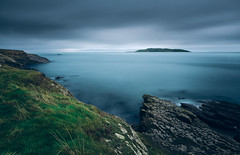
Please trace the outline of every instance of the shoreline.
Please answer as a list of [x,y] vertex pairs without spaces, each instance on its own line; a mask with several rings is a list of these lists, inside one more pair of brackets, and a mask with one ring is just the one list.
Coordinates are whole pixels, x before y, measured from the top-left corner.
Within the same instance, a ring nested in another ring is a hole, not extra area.
[[[225,102],[213,101],[202,101],[202,105],[198,108],[186,103],[181,103],[181,106],[177,106],[168,100],[163,100],[157,97],[147,95],[143,95],[144,102],[142,104],[140,111],[140,123],[131,125],[136,130],[130,132],[132,133],[136,131],[141,135],[150,137],[151,141],[146,143],[150,148],[154,145],[159,146],[162,150],[160,151],[166,150],[172,153],[187,153],[191,152],[193,153],[200,148],[203,154],[207,153],[207,149],[210,151],[230,153],[227,151],[239,153],[240,143],[240,129],[240,117],[240,109],[240,105]],[[55,76],[54,83],[51,83],[52,87],[64,95],[68,94],[79,102],[90,107],[94,107],[96,111],[100,111],[103,118],[105,114],[122,122],[123,119],[100,110],[90,104],[85,104],[75,98],[70,91],[57,82]],[[123,121],[119,126],[117,134],[113,133],[119,139],[123,139],[124,135],[128,132],[125,128],[132,130],[129,123]],[[211,150],[212,146],[204,146],[206,135],[211,141],[215,141],[213,137],[217,137],[215,146],[221,147],[216,150]],[[147,149],[143,143],[139,144],[138,150],[143,154],[147,154]],[[46,78],[44,74],[38,71],[42,77],[41,78],[52,81],[48,78]],[[134,138],[141,142],[147,140],[143,138],[141,140],[137,137]],[[184,143],[189,140],[195,141],[193,143]],[[222,147],[223,143],[228,150],[224,150]],[[231,148],[231,143],[235,145],[235,148]],[[227,134],[230,132],[234,133],[233,136]],[[181,142],[181,147],[175,144]],[[196,143],[200,137],[201,141]],[[184,137],[179,136],[183,133]],[[192,134],[194,136],[189,136],[188,134]],[[167,114],[169,110],[171,114]],[[122,135],[118,133],[122,131]],[[0,69],[5,67],[3,65]],[[108,143],[109,139],[105,142]],[[108,125],[109,120],[107,120]]]

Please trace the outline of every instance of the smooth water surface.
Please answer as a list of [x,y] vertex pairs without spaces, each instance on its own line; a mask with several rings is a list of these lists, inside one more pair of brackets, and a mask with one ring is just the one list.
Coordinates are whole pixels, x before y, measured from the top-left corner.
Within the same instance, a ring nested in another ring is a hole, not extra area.
[[150,94],[171,100],[177,103],[184,102],[198,105],[198,100],[208,100],[212,99],[229,101],[231,102],[240,103],[240,53],[65,53],[61,55],[53,54],[41,54],[52,61],[52,63],[31,66],[34,68],[46,74],[46,76],[53,79],[57,76],[63,76],[64,78],[57,81],[70,90],[76,98],[86,103],[94,105],[107,112],[121,117],[125,119],[130,123],[138,120],[139,111],[142,101],[141,95],[146,94]]

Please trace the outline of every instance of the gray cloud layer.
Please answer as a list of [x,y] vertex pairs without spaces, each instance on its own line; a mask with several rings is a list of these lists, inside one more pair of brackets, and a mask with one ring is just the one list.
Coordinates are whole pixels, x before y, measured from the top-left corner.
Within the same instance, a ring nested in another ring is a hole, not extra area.
[[203,0],[199,1],[189,0],[125,0],[118,1],[108,0],[50,0],[43,0],[39,1],[31,0],[0,0],[0,47],[5,48],[18,48],[30,50],[39,49],[39,50],[56,49],[79,49],[83,50],[96,49],[113,49],[128,50],[147,47],[173,47],[186,48],[196,50],[217,50],[225,48],[236,52],[240,47],[240,8],[240,0]]

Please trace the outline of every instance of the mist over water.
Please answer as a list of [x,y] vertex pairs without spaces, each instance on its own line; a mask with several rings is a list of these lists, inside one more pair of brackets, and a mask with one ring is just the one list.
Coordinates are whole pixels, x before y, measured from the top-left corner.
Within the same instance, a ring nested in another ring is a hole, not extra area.
[[121,117],[125,119],[130,123],[138,121],[139,111],[142,101],[142,94],[148,94],[171,100],[177,104],[183,102],[198,105],[198,100],[222,100],[231,102],[240,103],[240,53],[65,53],[61,55],[53,54],[44,54],[40,55],[49,58],[53,63],[36,65],[32,67],[46,74],[46,76],[53,79],[57,76],[62,76],[63,78],[57,81],[70,90],[76,98],[86,103],[91,104],[107,112]]

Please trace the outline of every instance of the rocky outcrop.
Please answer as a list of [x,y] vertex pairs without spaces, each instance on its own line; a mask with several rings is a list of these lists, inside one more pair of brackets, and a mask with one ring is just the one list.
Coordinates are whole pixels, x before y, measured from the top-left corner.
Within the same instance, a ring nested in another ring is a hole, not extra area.
[[2,54],[0,54],[0,65],[4,65],[3,64],[11,66],[20,68],[21,66],[21,64],[17,63],[15,60],[10,57],[6,56]]
[[28,54],[21,50],[16,50],[0,49],[0,64],[3,65],[7,65],[19,68],[24,68],[27,66],[25,65],[35,64],[46,63],[51,62],[47,59],[34,54]]
[[200,119],[211,126],[214,127],[225,130],[234,131],[238,131],[240,128],[240,105],[226,102],[214,101],[202,101],[203,103],[201,107],[199,109],[191,105],[186,104],[182,103],[181,106],[182,107],[192,112],[196,115],[197,115],[199,119]]
[[141,122],[139,128],[140,132],[151,137],[152,140],[161,147],[169,151],[173,154],[179,153],[178,154],[240,154],[240,143],[229,137],[221,134],[213,130],[205,123],[199,119],[197,114],[198,110],[196,113],[177,106],[169,101],[164,100],[148,95],[143,95],[144,101],[141,108],[140,115]]
[[30,63],[49,63],[50,61],[46,58],[39,56],[35,54],[28,54],[28,56],[32,62]]
[[220,132],[231,132],[231,134],[234,138],[236,140],[240,142],[239,138],[240,134],[240,105],[227,102],[219,101],[200,101],[204,104],[199,108],[193,106],[188,104],[182,103],[181,106],[183,108],[190,111],[195,114],[198,118],[210,126],[216,129]]

